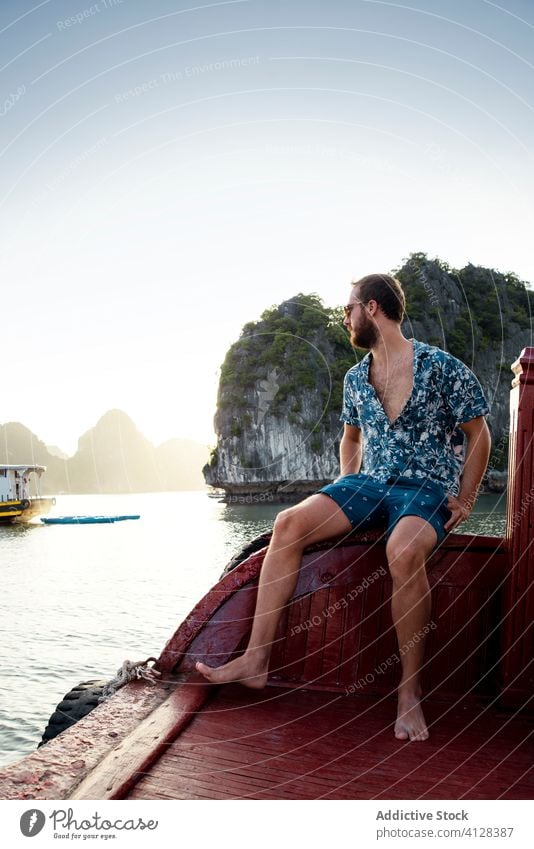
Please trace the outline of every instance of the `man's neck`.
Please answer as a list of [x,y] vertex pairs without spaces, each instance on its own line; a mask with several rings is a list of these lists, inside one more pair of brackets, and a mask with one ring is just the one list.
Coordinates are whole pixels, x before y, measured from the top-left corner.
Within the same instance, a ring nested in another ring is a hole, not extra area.
[[374,365],[380,368],[387,368],[394,362],[402,357],[408,357],[413,349],[412,341],[405,338],[402,334],[399,327],[398,331],[391,331],[382,333],[376,345],[371,348],[370,351]]

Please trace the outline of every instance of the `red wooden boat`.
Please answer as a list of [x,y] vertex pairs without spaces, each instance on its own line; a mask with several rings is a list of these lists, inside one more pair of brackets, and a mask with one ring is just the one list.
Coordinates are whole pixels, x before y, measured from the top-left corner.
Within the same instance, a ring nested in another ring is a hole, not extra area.
[[400,661],[389,610],[390,585],[379,531],[311,548],[304,555],[298,586],[280,622],[266,690],[252,691],[236,685],[213,687],[193,670],[198,659],[216,666],[242,651],[247,642],[265,547],[251,554],[231,571],[199,602],[166,645],[156,664],[163,676],[155,687],[144,681],[132,682],[64,733],[29,756],[0,771],[0,798],[18,799],[531,799],[534,794],[533,698],[534,562],[531,533],[534,522],[534,348],[527,348],[516,363],[511,399],[510,477],[507,532],[504,538],[451,534],[435,552],[429,564],[434,609],[428,635],[425,672],[425,714],[430,723],[431,739],[424,743],[397,741],[392,732]]

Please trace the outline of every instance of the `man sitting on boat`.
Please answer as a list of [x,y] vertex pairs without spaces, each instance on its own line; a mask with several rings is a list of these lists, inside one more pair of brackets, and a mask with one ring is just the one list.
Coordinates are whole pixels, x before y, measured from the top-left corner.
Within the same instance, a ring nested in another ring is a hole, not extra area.
[[[392,615],[400,650],[402,673],[398,691],[398,709],[394,732],[399,740],[427,740],[428,731],[422,710],[420,674],[424,655],[424,640],[430,617],[430,592],[425,567],[426,560],[442,538],[470,515],[489,458],[491,439],[484,416],[490,411],[477,378],[463,363],[440,349],[404,337],[401,330],[406,301],[399,281],[388,275],[369,275],[354,283],[344,318],[353,346],[370,351],[345,377],[343,412],[344,431],[340,448],[341,475],[337,480],[299,504],[281,512],[275,520],[271,542],[262,567],[250,641],[244,655],[216,669],[197,662],[197,669],[212,683],[238,682],[257,689],[266,685],[271,649],[282,610],[293,594],[304,549],[312,544],[387,522],[386,555],[393,582]],[[459,427],[465,436],[465,461],[454,449]]]

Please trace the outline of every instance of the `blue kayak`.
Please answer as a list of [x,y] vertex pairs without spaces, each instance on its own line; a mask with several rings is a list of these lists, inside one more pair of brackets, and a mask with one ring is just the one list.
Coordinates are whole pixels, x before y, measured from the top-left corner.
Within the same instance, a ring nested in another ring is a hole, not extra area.
[[80,516],[46,517],[41,517],[40,521],[46,524],[82,524],[105,523],[111,523],[128,520],[136,520],[140,518],[140,515],[105,516],[85,516]]

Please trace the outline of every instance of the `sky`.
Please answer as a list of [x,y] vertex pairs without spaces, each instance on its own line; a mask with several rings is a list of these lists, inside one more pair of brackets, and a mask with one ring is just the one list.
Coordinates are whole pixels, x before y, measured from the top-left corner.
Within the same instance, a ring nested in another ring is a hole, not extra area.
[[176,436],[214,445],[213,422],[220,365],[245,322],[258,319],[264,309],[300,293],[318,293],[329,307],[346,302],[352,278],[398,267],[411,252],[422,251],[460,267],[470,261],[534,281],[533,227],[534,51],[534,3],[530,0],[413,0],[409,3],[362,0],[236,0],[209,3],[127,0],[43,0],[4,0],[0,5],[0,231],[2,262],[2,339],[5,358],[0,422],[21,421],[47,443],[73,454],[79,437],[110,408],[122,408],[155,445]]

